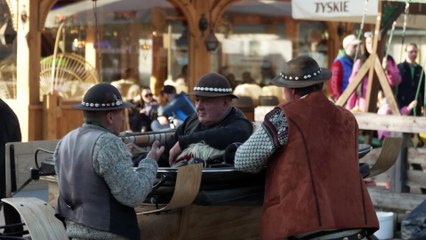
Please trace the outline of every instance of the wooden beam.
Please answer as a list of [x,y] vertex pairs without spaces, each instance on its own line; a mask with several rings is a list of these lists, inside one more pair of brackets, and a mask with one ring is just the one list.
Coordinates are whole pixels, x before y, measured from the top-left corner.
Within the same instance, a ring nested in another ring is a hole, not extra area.
[[384,208],[396,211],[397,212],[411,211],[425,200],[426,200],[426,194],[404,193],[398,193],[392,192],[388,190],[376,187],[368,187],[369,194],[375,207]]
[[387,80],[388,80],[385,74],[382,66],[378,58],[376,58],[374,68],[376,72],[378,79],[383,90],[385,96],[388,103],[391,108],[393,114],[397,115],[401,115],[400,114],[399,108],[391,88],[390,88],[389,84]]
[[371,60],[372,62],[371,54],[370,56],[364,63],[361,67],[354,79],[349,84],[345,90],[339,98],[336,103],[337,105],[342,106],[346,103],[350,96],[355,90],[360,83],[361,83],[364,78],[364,77],[371,67],[372,63]]
[[354,115],[358,123],[359,129],[370,130],[383,130],[396,132],[413,133],[419,133],[426,132],[426,118],[424,117],[405,116],[391,115],[380,115],[375,113],[359,112],[355,112]]
[[374,78],[374,64],[376,60],[377,56],[377,51],[379,42],[381,38],[380,31],[382,16],[382,4],[380,0],[378,3],[378,11],[376,19],[375,31],[373,37],[373,47],[372,52],[370,56],[372,63],[369,70],[367,90],[366,97],[365,107],[364,111],[369,112],[376,112],[377,110],[377,101],[378,85]]

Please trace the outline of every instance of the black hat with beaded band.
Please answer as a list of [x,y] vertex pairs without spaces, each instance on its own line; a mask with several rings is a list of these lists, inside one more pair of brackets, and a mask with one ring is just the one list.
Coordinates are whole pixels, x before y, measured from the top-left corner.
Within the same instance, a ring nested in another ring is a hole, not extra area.
[[206,97],[213,97],[230,96],[233,98],[239,98],[233,94],[232,88],[228,80],[223,75],[216,73],[212,72],[206,74],[200,78],[193,89],[193,92],[188,95],[192,95]]
[[120,93],[118,89],[109,83],[98,83],[90,88],[85,94],[83,100],[78,104],[73,105],[73,108],[80,109],[86,111],[108,111],[121,109],[126,108],[130,108],[134,105],[128,102],[124,102]]
[[301,88],[325,82],[331,78],[331,71],[328,69],[319,67],[318,63],[312,58],[308,56],[299,56],[289,61],[285,64],[282,72],[275,77],[272,81],[273,84],[280,87],[291,88]]

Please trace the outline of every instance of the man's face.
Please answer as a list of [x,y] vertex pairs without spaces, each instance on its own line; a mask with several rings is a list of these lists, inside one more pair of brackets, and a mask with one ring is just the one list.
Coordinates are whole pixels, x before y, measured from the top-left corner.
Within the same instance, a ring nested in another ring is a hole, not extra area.
[[407,46],[406,50],[407,56],[407,60],[408,62],[413,63],[415,62],[417,57],[418,51],[417,47],[413,46],[414,45],[410,45],[408,46]]
[[228,112],[228,109],[230,105],[231,99],[230,97],[206,97],[196,96],[196,102],[195,102],[198,119],[203,126],[211,126],[216,124],[222,120]]
[[173,98],[174,94],[170,93],[163,93],[163,97],[166,101],[167,102],[171,102],[169,101],[173,100]]
[[344,48],[346,54],[350,57],[354,57],[357,50],[358,45],[356,44],[348,44],[350,45],[346,46],[345,50]]
[[365,40],[366,48],[367,52],[370,54],[372,53],[373,47],[373,42],[371,37],[367,37]]

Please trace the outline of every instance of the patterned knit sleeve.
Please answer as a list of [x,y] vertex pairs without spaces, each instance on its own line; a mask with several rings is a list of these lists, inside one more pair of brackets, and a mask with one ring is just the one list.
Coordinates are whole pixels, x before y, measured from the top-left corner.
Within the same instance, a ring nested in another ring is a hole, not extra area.
[[140,162],[135,171],[132,165],[132,155],[122,140],[109,133],[103,135],[98,139],[94,149],[93,156],[94,160],[93,165],[97,174],[103,177],[109,187],[112,194],[120,203],[131,207],[135,207],[143,202],[152,189],[152,187],[156,180],[156,174],[158,167],[157,162],[152,159],[145,159]]
[[251,135],[249,139],[237,149],[234,160],[235,168],[240,171],[255,173],[263,169],[266,165],[269,158],[277,149],[281,148],[286,144],[288,137],[288,124],[284,112],[279,108],[275,108],[266,115],[264,121],[255,132]]

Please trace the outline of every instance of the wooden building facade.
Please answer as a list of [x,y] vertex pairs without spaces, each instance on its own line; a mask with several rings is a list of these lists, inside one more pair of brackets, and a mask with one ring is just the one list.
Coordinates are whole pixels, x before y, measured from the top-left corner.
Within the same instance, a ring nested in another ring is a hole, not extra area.
[[[339,51],[343,37],[360,29],[360,24],[347,22],[296,20],[291,17],[291,0],[285,0],[269,3],[253,0],[127,0],[89,1],[67,0],[0,0],[4,17],[9,14],[9,21],[16,33],[12,58],[3,58],[3,49],[0,43],[0,90],[6,81],[2,69],[7,68],[10,62],[14,63],[13,78],[13,96],[8,98],[0,91],[0,95],[14,110],[20,119],[23,141],[60,138],[68,131],[80,125],[82,121],[82,113],[73,110],[71,106],[79,99],[69,99],[57,96],[54,91],[47,94],[41,92],[41,76],[49,62],[41,63],[46,56],[54,54],[61,44],[63,53],[68,48],[75,55],[79,55],[98,72],[100,81],[112,81],[118,71],[130,68],[139,70],[140,85],[149,85],[155,94],[158,94],[166,79],[175,79],[183,66],[187,66],[186,82],[188,89],[192,89],[199,77],[210,71],[225,73],[233,73],[238,78],[244,71],[251,73],[256,80],[261,77],[260,68],[268,59],[277,73],[287,59],[302,54],[312,54],[325,67],[329,67]],[[211,52],[206,48],[206,41],[211,40],[211,32],[217,39],[212,42],[219,45],[215,51]],[[384,49],[387,34],[384,32],[377,48]],[[419,4],[410,4],[410,13],[418,14]],[[374,30],[374,23],[364,25],[363,31]],[[64,31],[59,31],[61,23],[69,21]],[[403,11],[403,7],[400,3],[399,16]],[[395,49],[396,56],[401,50]],[[99,12],[94,18],[97,8]],[[402,36],[408,39],[412,36]],[[184,42],[184,47],[178,46]]]
[[[5,99],[15,112],[20,120],[23,141],[46,139],[56,139],[61,137],[70,130],[80,125],[82,121],[82,112],[73,110],[71,106],[77,101],[64,99],[53,92],[43,95],[40,91],[40,74],[43,69],[40,63],[47,40],[45,36],[47,20],[50,12],[58,8],[58,4],[63,5],[78,2],[85,2],[90,5],[97,1],[20,0],[16,1],[5,0],[9,9],[11,22],[16,33],[16,75],[15,96],[9,99]],[[187,33],[187,48],[185,59],[188,67],[187,78],[187,83],[189,90],[193,87],[198,78],[209,71],[219,71],[224,67],[232,66],[232,61],[242,61],[223,57],[223,48],[211,53],[206,47],[206,41],[209,36],[210,30],[214,33],[226,35],[226,20],[231,16],[233,23],[249,29],[262,25],[262,31],[278,35],[290,43],[290,49],[286,49],[290,57],[302,51],[303,45],[311,40],[303,29],[313,22],[296,21],[289,16],[271,16],[259,14],[247,14],[241,13],[225,14],[234,3],[239,8],[237,0],[168,0],[166,4],[174,7],[178,20],[184,23]],[[161,6],[153,6],[151,13],[152,17],[150,40],[150,47],[152,60],[150,85],[154,92],[158,92],[167,77],[167,67],[171,68],[170,63],[157,57],[166,54],[164,39],[155,34],[155,27],[163,25],[165,21],[174,21],[173,17],[157,14]],[[323,22],[324,30],[316,33],[320,39],[326,34],[326,61],[325,65],[329,65],[337,54],[342,38],[342,27],[349,32],[353,24],[332,22]],[[95,69],[99,70],[103,64],[99,50],[95,45],[97,35],[105,29],[104,25],[90,26],[84,32],[85,51],[83,56]],[[138,59],[134,57],[126,58],[122,53],[118,60],[127,64],[120,64],[121,69],[136,66]],[[145,25],[135,24],[129,24],[124,26],[128,32],[136,32]],[[114,18],[127,17],[135,12],[116,10]],[[201,26],[201,19],[206,20],[207,27]],[[147,4],[152,1],[136,1],[140,4]],[[250,41],[251,46],[256,48],[256,41]],[[167,28],[162,26],[163,33],[167,33]],[[101,0],[97,2],[98,6],[102,4]],[[141,42],[139,46],[143,47],[145,43]],[[289,4],[290,0],[281,2]],[[221,37],[219,44],[225,40]],[[227,30],[232,33],[232,28]],[[277,65],[283,64],[282,60]]]

